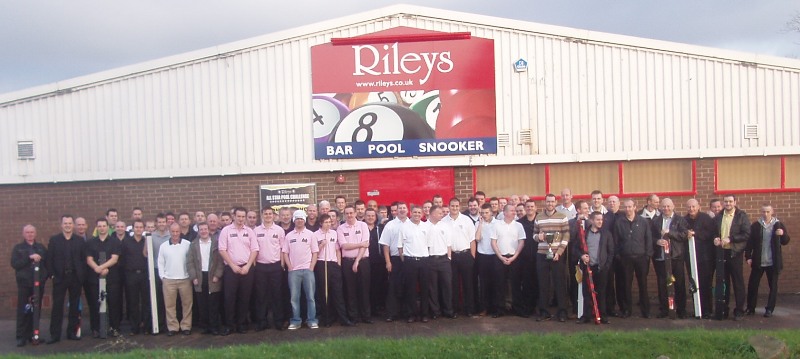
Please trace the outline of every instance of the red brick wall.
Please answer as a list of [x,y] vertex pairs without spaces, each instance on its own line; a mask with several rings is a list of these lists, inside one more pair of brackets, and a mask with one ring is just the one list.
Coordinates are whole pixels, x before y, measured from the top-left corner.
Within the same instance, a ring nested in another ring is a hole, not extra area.
[[[333,182],[338,173],[279,174],[136,180],[80,182],[73,183],[9,185],[0,186],[0,227],[5,235],[0,239],[7,251],[0,251],[0,261],[10,263],[10,248],[21,240],[21,227],[29,222],[38,228],[39,238],[46,243],[48,238],[59,231],[58,223],[61,214],[66,213],[86,217],[90,224],[95,218],[103,216],[106,209],[113,207],[118,209],[122,220],[129,218],[131,208],[135,206],[143,207],[146,217],[153,217],[157,212],[170,210],[174,212],[199,210],[218,211],[229,209],[232,205],[242,205],[248,208],[256,208],[258,204],[258,187],[263,184],[296,183],[316,183],[318,199],[332,200],[337,194],[344,194],[350,203],[358,196],[359,182],[358,172],[341,172],[346,178],[344,185]],[[800,236],[799,215],[800,193],[775,193],[771,194],[744,194],[738,196],[740,207],[748,213],[754,221],[757,217],[761,203],[767,201],[773,203],[779,218],[786,223],[791,234]],[[800,271],[796,265],[798,253],[796,241],[784,248],[785,268],[780,281],[780,290],[784,293],[800,292]],[[697,160],[698,188],[698,199],[705,204],[710,198],[719,197],[713,193],[713,160]],[[0,304],[5,310],[0,311],[0,317],[12,318],[16,297],[13,274],[0,278]],[[472,168],[461,167],[455,169],[455,194],[463,200],[472,194]],[[687,197],[675,197],[676,207],[683,213]],[[650,290],[655,292],[654,274]],[[762,294],[766,288],[766,283],[762,283]],[[643,199],[637,199],[638,204],[644,203]],[[48,284],[47,295],[52,290]],[[560,188],[555,182],[552,188]],[[8,265],[8,274],[13,273]]]

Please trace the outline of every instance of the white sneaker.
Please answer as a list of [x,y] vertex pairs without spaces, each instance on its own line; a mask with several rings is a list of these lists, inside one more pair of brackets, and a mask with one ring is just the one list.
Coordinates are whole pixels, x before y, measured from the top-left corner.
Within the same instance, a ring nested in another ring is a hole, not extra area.
[[318,323],[311,323],[313,324],[309,324],[309,328],[312,329],[318,329],[319,327]]
[[300,328],[302,326],[299,324],[290,324],[288,327],[289,330],[295,330]]

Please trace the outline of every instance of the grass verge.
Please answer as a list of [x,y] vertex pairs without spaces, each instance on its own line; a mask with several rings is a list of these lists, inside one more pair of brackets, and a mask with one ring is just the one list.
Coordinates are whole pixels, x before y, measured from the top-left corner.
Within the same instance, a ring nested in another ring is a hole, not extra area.
[[607,331],[598,333],[550,334],[529,333],[516,335],[481,335],[428,337],[419,337],[395,340],[383,338],[368,338],[360,337],[331,340],[297,342],[277,344],[242,345],[208,349],[179,348],[151,350],[137,350],[125,353],[99,355],[95,353],[58,355],[53,358],[68,358],[85,356],[120,359],[131,358],[321,358],[329,359],[346,358],[522,358],[653,358],[663,354],[673,359],[680,358],[755,358],[756,354],[746,339],[755,334],[769,335],[782,340],[787,344],[791,357],[800,357],[800,330],[757,331],[753,330],[729,330],[711,331],[704,329],[682,330],[644,330],[636,332]]

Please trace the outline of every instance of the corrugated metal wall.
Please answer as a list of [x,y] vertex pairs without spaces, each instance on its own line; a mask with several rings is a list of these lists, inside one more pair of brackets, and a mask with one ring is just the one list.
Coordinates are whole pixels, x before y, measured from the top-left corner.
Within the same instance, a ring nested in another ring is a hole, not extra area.
[[[674,158],[795,153],[800,146],[800,67],[779,67],[593,41],[478,24],[467,19],[445,20],[431,16],[389,16],[295,37],[277,38],[267,43],[216,56],[205,56],[48,95],[0,104],[0,183],[9,183],[305,171],[401,167],[589,161],[652,158]],[[311,131],[310,47],[337,37],[356,36],[397,26],[408,26],[441,31],[469,31],[475,36],[495,39],[498,132],[511,134],[511,146],[499,148],[498,156],[439,158],[331,161],[314,161]],[[34,140],[36,160],[17,161],[16,142],[22,140]],[[758,124],[761,134],[757,140],[743,139],[744,124]],[[533,128],[533,145],[517,144],[518,131]],[[521,57],[529,61],[528,72],[515,73],[511,64]]]

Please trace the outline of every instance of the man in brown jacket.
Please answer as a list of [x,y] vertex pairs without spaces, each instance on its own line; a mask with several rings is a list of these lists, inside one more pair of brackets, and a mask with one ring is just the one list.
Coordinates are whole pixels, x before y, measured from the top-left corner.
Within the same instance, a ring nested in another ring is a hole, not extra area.
[[189,263],[188,267],[189,277],[193,284],[196,297],[195,302],[199,309],[199,326],[204,328],[203,334],[209,334],[218,335],[220,323],[220,302],[222,287],[223,263],[218,251],[218,241],[212,238],[207,222],[200,222],[198,226],[198,238],[191,243],[189,254]]

